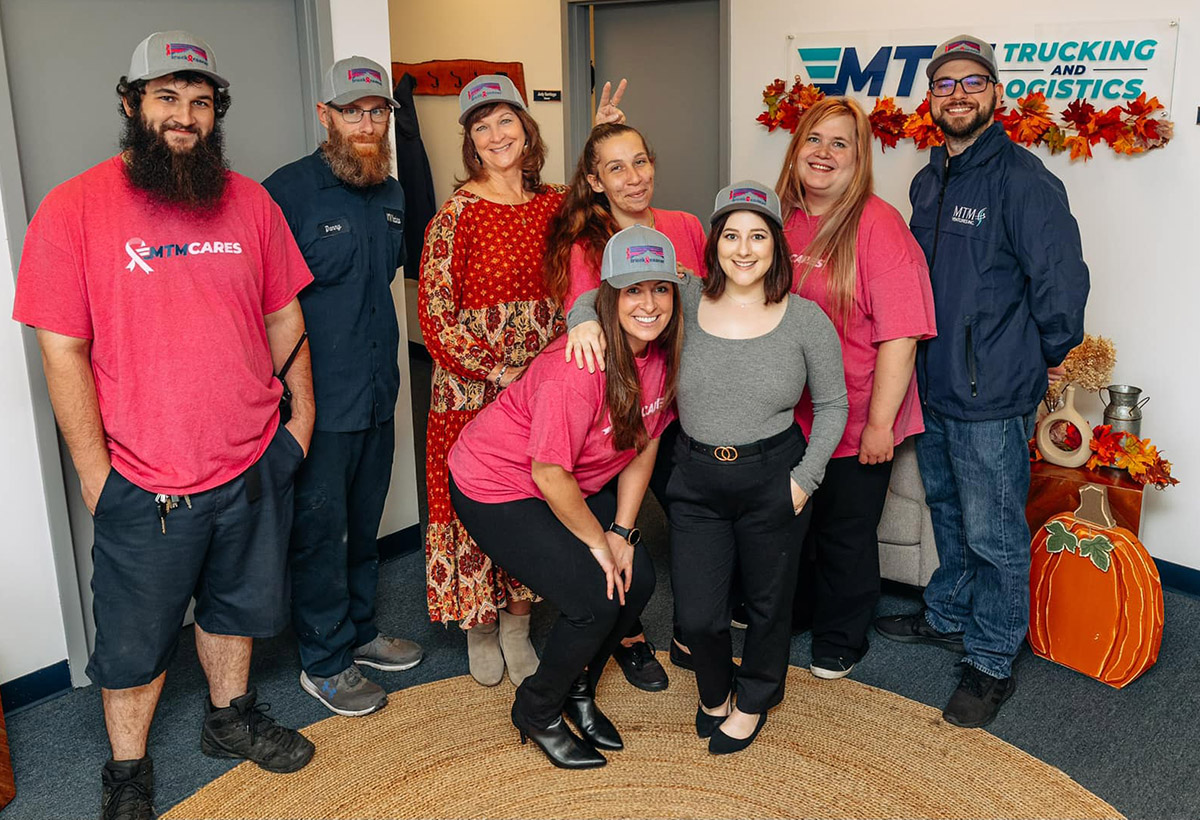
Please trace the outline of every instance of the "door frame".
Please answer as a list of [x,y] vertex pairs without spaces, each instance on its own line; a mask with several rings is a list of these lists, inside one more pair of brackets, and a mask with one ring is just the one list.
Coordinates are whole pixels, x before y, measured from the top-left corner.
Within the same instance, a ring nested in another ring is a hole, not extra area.
[[[593,114],[591,107],[592,73],[590,58],[590,12],[592,6],[640,3],[675,2],[679,0],[561,0],[563,74],[564,158],[564,179],[570,180],[578,157],[591,130]],[[732,0],[719,0],[719,21],[718,154],[718,180],[721,187],[731,183],[731,98],[730,94],[731,10]]]
[[[49,527],[49,533],[67,648],[67,656],[72,686],[79,687],[91,685],[85,671],[88,659],[86,631],[63,473],[59,440],[35,333],[30,327],[21,326],[22,339],[31,393],[35,435]],[[309,153],[317,148],[322,133],[315,110],[320,91],[322,67],[333,62],[331,0],[293,0],[296,18],[302,99],[307,113],[304,124],[304,139]],[[14,281],[17,275],[29,217],[25,202],[3,33],[0,29],[0,193]]]

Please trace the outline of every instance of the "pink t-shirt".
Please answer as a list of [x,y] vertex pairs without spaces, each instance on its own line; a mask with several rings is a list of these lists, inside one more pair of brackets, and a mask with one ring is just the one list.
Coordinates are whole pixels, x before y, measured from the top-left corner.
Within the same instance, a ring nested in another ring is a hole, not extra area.
[[278,424],[277,408],[282,389],[274,374],[263,316],[285,307],[312,278],[278,207],[259,184],[232,172],[219,212],[201,216],[155,202],[128,182],[121,157],[114,157],[59,185],[44,198],[27,231],[19,270],[13,319],[61,335],[92,340],[91,360],[100,412],[114,469],[133,483],[152,492],[190,495],[219,485],[241,474],[264,453]]
[[[456,485],[467,497],[482,503],[498,503],[543,496],[531,477],[532,461],[555,464],[572,473],[585,497],[595,494],[638,455],[634,449],[615,451],[611,441],[611,426],[605,405],[605,374],[599,370],[593,374],[564,360],[565,336],[560,336],[535,358],[524,375],[506,389],[463,429],[447,460]],[[642,392],[642,415],[650,438],[657,438],[674,416],[674,409],[664,403],[665,359],[656,345],[651,346],[646,356],[636,360]]]
[[[677,262],[701,277],[705,276],[704,255],[706,236],[698,218],[688,212],[653,209],[654,228],[668,237],[675,249]],[[581,242],[576,242],[571,251],[568,292],[565,300],[564,311],[569,311],[579,295],[598,287],[600,282],[600,269],[588,261],[585,245]]]
[[[832,457],[856,456],[868,418],[879,343],[905,337],[932,338],[936,333],[933,299],[925,256],[898,211],[879,197],[871,196],[864,208],[857,236],[857,287],[852,314],[846,323],[833,314],[828,293],[828,273],[818,262],[801,286],[800,280],[809,259],[803,254],[819,229],[820,218],[795,211],[784,228],[792,254],[794,275],[793,292],[818,304],[832,318],[841,342],[850,413],[843,436]],[[924,430],[914,373],[893,425],[895,443]],[[806,390],[794,414],[807,437],[812,425],[812,403]]]

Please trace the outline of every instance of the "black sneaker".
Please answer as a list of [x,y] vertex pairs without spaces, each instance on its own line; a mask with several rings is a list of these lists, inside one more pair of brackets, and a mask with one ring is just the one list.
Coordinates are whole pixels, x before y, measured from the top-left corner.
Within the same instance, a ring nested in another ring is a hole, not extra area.
[[925,616],[926,609],[922,609],[917,612],[908,614],[887,616],[875,619],[874,629],[882,636],[891,640],[907,643],[918,643],[936,646],[960,654],[965,654],[963,643],[963,632],[943,633],[931,628]]
[[253,689],[248,693],[232,700],[229,707],[218,709],[208,704],[201,736],[201,750],[206,756],[250,760],[266,770],[278,773],[296,772],[310,761],[315,751],[314,744],[297,731],[281,726],[266,714],[270,704],[256,704],[256,693]]
[[1004,702],[1012,695],[1016,687],[1015,678],[1010,676],[1002,679],[993,677],[969,665],[964,664],[961,680],[943,713],[943,719],[950,724],[964,728],[977,728],[987,725],[995,718]]
[[156,816],[153,809],[154,782],[152,760],[147,756],[139,760],[119,761],[109,760],[102,769],[102,791],[101,820],[152,820]]
[[653,645],[646,641],[640,641],[628,646],[619,644],[613,652],[613,656],[622,670],[627,680],[631,685],[644,691],[655,692],[665,690],[670,683],[666,672],[655,656]]
[[848,676],[857,662],[842,656],[826,656],[824,657],[814,657],[810,665],[810,671],[816,678],[827,680],[835,680]]

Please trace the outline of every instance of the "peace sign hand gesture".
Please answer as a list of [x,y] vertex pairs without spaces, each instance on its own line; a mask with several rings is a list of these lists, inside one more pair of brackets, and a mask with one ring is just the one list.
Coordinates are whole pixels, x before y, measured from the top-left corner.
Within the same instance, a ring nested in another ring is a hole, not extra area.
[[613,93],[611,82],[605,82],[601,94],[595,117],[594,125],[607,124],[623,124],[627,120],[624,112],[618,107],[627,86],[627,79],[622,79]]

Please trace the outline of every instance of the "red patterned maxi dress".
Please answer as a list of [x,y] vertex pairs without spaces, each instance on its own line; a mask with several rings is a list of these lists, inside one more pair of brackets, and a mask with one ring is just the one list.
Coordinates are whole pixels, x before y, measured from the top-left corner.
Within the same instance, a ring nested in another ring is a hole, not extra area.
[[521,205],[495,204],[462,189],[454,193],[430,222],[420,268],[419,313],[424,342],[433,361],[431,404],[428,419],[426,472],[429,518],[425,541],[428,607],[432,622],[459,621],[462,628],[495,621],[508,600],[533,600],[534,594],[491,563],[470,537],[452,509],[448,490],[447,453],[466,424],[497,395],[497,388],[485,378],[498,362],[523,367],[564,328],[562,316],[546,292],[542,270],[548,223],[560,207],[566,190],[560,186],[546,186],[530,201]]

